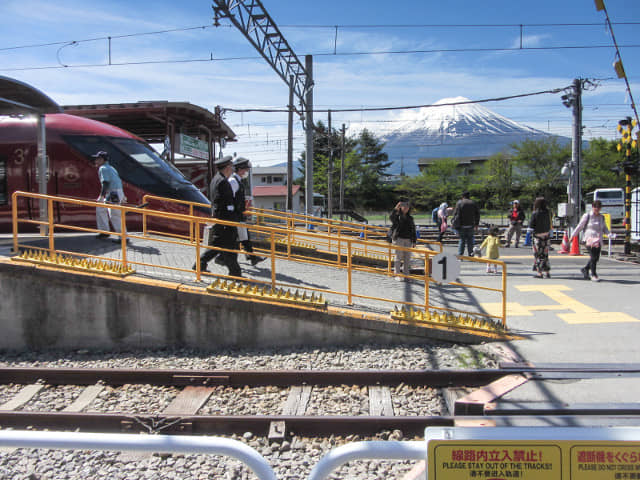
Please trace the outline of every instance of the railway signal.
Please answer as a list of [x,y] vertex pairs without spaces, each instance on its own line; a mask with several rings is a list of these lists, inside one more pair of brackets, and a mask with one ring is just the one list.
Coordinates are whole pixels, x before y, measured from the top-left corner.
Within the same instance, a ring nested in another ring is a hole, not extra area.
[[619,121],[617,129],[621,135],[621,139],[617,146],[617,150],[623,154],[622,166],[625,176],[626,183],[625,188],[625,216],[624,220],[625,230],[624,254],[631,254],[631,175],[638,171],[638,162],[639,158],[638,145],[640,134],[636,130],[636,139],[633,138],[633,131],[638,125],[636,120],[629,117]]

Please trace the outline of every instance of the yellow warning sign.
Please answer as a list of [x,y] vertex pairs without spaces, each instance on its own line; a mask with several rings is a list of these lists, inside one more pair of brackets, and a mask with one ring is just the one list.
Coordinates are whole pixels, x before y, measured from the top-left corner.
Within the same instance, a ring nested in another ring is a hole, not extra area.
[[[455,444],[448,441],[434,447],[433,453],[430,457],[429,480],[500,480],[504,479],[533,480],[562,480],[562,452],[560,446],[546,444],[526,443],[519,444],[512,442],[495,442],[478,444]],[[439,441],[430,441],[429,446]]]
[[467,441],[449,440],[429,440],[428,445],[428,480],[607,480],[640,479],[640,442],[608,441],[604,442],[582,441],[559,441],[527,440],[520,441],[492,440],[471,440]]
[[586,445],[576,445],[571,448],[572,479],[597,480],[607,480],[640,479],[640,449],[638,445],[622,445],[613,447],[608,444],[604,445],[584,444]]

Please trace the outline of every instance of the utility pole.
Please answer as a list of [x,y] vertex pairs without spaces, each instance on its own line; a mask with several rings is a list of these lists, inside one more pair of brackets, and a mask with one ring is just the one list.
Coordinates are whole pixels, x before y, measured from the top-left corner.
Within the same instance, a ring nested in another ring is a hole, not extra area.
[[328,212],[327,216],[330,220],[332,218],[333,210],[333,155],[332,132],[331,111],[329,108],[328,113],[328,148],[329,150],[327,176],[328,185],[327,196],[327,204]]
[[[344,212],[344,174],[345,152],[345,132],[346,128],[343,122],[341,132],[341,155],[340,178],[339,209]],[[342,220],[342,213],[341,218]]]
[[289,94],[288,117],[288,133],[287,156],[287,189],[286,210],[290,212],[293,211],[293,195],[292,191],[293,173],[293,117],[294,107],[293,103],[294,95],[294,86],[293,76],[291,74],[289,84]]
[[582,103],[581,99],[583,79],[575,79],[572,86],[571,91],[561,97],[564,105],[568,108],[572,108],[573,117],[572,128],[572,156],[570,164],[568,165],[569,179],[567,191],[568,197],[568,208],[569,226],[572,230],[578,223],[581,216],[581,157],[582,135]]
[[313,169],[314,153],[313,142],[314,134],[313,111],[313,63],[312,55],[305,55],[305,63],[306,77],[308,84],[306,87],[306,96],[305,100],[306,116],[305,122],[306,138],[305,185],[305,214],[308,216],[313,214]]

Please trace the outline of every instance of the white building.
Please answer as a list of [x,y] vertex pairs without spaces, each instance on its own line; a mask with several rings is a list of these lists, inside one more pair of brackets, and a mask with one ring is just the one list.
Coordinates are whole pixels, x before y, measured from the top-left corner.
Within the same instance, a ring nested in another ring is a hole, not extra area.
[[[287,166],[273,166],[271,167],[252,167],[251,179],[253,202],[253,206],[258,208],[272,209],[286,211],[287,185]],[[292,185],[292,212],[302,213],[304,211],[301,192],[299,185]]]

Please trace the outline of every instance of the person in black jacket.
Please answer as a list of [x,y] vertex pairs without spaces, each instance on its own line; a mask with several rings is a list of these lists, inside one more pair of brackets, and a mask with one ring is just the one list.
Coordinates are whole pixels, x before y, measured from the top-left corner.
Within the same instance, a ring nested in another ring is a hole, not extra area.
[[[247,159],[243,157],[239,157],[233,162],[235,172],[228,178],[234,195],[236,218],[237,222],[245,222],[245,212],[247,205],[247,201],[245,191],[245,186],[243,180],[248,177],[251,167],[251,162]],[[252,266],[255,266],[266,258],[257,256],[253,254],[253,247],[246,227],[237,227],[238,239],[243,248],[246,253],[246,257],[250,261]]]
[[[237,221],[237,217],[233,192],[228,180],[233,170],[232,156],[225,156],[215,162],[217,172],[212,181],[210,187],[212,206],[212,214],[214,218],[229,221]],[[215,263],[227,266],[230,276],[241,277],[241,270],[237,261],[237,252],[222,251],[214,249],[208,249],[200,256],[200,271],[207,271],[207,263],[215,257]],[[209,239],[209,246],[232,250],[238,250],[238,237],[236,227],[215,223]],[[195,263],[192,269],[196,269]]]
[[474,238],[474,234],[478,227],[480,219],[480,212],[476,202],[470,199],[470,193],[466,191],[462,193],[462,198],[457,202],[452,219],[452,225],[458,232],[459,236],[458,255],[464,255],[465,244],[467,246],[468,256],[473,256]]
[[[392,223],[392,238],[394,245],[401,247],[408,248],[415,247],[417,240],[416,229],[413,217],[410,213],[411,208],[409,202],[405,200],[400,200],[390,214],[390,219]],[[405,277],[409,275],[410,269],[411,252],[403,249],[397,249],[394,265],[395,278],[398,282],[402,280],[400,273],[402,264],[402,272]]]
[[550,279],[550,267],[548,253],[549,249],[551,226],[551,215],[547,207],[546,200],[542,197],[537,197],[533,205],[534,210],[530,220],[529,226],[533,231],[533,243],[534,261],[533,270],[536,271],[535,278],[543,278],[543,275]]

